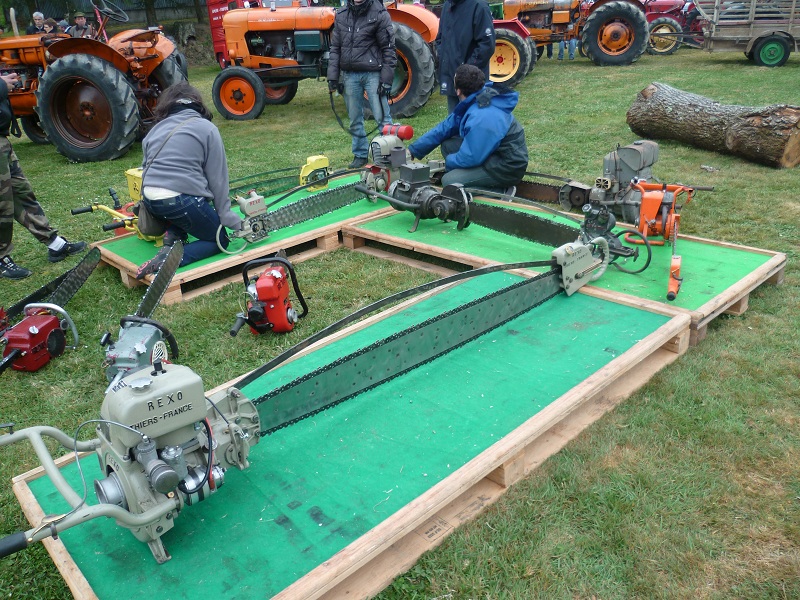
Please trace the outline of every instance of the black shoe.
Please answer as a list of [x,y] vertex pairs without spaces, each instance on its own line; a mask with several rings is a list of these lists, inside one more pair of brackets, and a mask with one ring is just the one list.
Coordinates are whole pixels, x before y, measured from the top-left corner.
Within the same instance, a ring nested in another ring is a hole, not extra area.
[[141,265],[137,272],[136,277],[137,280],[141,280],[148,275],[153,275],[157,273],[163,265],[172,246],[162,246],[153,258]]
[[86,249],[88,243],[84,242],[69,242],[67,241],[63,247],[58,251],[48,250],[48,258],[49,262],[53,263],[62,261],[68,256],[79,253]]
[[14,280],[23,279],[31,275],[31,271],[16,264],[10,256],[4,256],[0,261],[0,277],[6,278]]
[[367,158],[358,157],[354,157],[354,160],[349,164],[349,169],[359,169],[365,166],[368,162]]
[[169,231],[165,231],[163,238],[163,246],[174,246],[175,242],[180,241],[185,244],[188,240],[188,234],[184,233],[185,234],[179,235],[175,234]]

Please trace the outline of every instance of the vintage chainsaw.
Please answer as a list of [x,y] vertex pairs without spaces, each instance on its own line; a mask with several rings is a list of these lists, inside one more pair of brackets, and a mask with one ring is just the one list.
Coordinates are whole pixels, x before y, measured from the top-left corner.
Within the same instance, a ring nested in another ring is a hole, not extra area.
[[[0,373],[11,367],[15,370],[33,372],[45,366],[52,358],[61,356],[67,348],[76,349],[79,339],[76,326],[64,307],[67,303],[86,281],[100,261],[100,250],[93,247],[74,268],[55,279],[7,310],[0,308],[0,344],[3,348]],[[71,332],[73,344],[68,347],[65,332],[68,328]],[[11,320],[21,315],[25,316],[17,323],[11,326]]]
[[[308,307],[299,287],[293,265],[283,256],[277,256],[255,259],[244,264],[242,272],[247,300],[247,309],[237,314],[235,323],[230,330],[230,335],[235,337],[246,323],[253,334],[262,334],[270,331],[281,333],[292,331],[296,323],[308,313]],[[290,277],[295,294],[303,309],[300,314],[294,309],[289,298],[289,279]],[[249,270],[264,265],[270,265],[257,277],[249,277]]]
[[164,362],[177,359],[179,354],[178,344],[174,336],[165,326],[151,318],[168,287],[181,261],[183,254],[183,243],[177,242],[172,246],[163,265],[157,273],[134,314],[123,317],[120,321],[118,340],[114,342],[109,331],[101,337],[100,343],[105,349],[105,359],[103,365],[111,388],[125,375],[151,365],[160,360]]
[[[27,531],[14,533],[0,540],[0,557],[22,550],[32,543],[51,537],[56,538],[60,532],[95,518],[111,518],[148,546],[157,562],[162,563],[171,558],[160,538],[175,526],[176,519],[184,508],[206,499],[224,484],[226,470],[235,467],[242,470],[248,467],[249,448],[259,441],[259,417],[254,405],[234,387],[208,397],[199,376],[187,367],[157,360],[151,368],[128,372],[106,392],[99,418],[81,424],[72,436],[54,427],[38,426],[23,429],[0,436],[0,447],[24,440],[30,441],[45,472],[71,509],[66,513],[46,516],[40,524]],[[42,438],[50,438],[76,453],[95,451],[103,477],[93,482],[98,504],[88,505],[85,484],[82,496],[69,485]],[[89,424],[94,424],[96,438],[79,441],[80,431]]]
[[553,250],[551,260],[495,265],[457,274],[392,295],[365,307],[304,340],[238,381],[237,388],[244,389],[263,375],[310,346],[369,314],[409,297],[471,278],[500,271],[548,267],[549,271],[502,289],[383,339],[254,399],[260,418],[260,434],[266,435],[326,409],[432,360],[482,335],[563,292],[570,296],[585,284],[601,276],[607,266],[609,258],[607,243],[602,237],[589,244],[569,243]]

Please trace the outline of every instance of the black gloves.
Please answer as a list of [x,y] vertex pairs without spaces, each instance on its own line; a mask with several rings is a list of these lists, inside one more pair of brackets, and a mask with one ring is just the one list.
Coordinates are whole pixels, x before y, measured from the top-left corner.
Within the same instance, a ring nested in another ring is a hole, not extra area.
[[329,78],[328,83],[329,93],[332,94],[337,91],[338,85],[338,81],[336,80],[330,80]]
[[392,85],[388,83],[380,83],[378,89],[378,96],[384,96],[390,99],[391,95]]

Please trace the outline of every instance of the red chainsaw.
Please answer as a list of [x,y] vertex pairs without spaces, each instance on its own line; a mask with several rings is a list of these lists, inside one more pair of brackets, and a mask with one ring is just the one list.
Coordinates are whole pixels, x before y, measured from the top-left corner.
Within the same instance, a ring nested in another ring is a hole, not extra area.
[[[279,256],[275,256],[251,260],[244,264],[242,273],[247,297],[247,310],[237,314],[236,321],[230,331],[230,336],[235,336],[246,323],[253,334],[262,334],[270,331],[281,333],[292,331],[296,323],[307,314],[308,308],[305,300],[300,291],[294,269],[288,260]],[[289,296],[289,277],[297,299],[304,310],[298,314],[292,306]],[[270,265],[258,277],[250,277],[249,270],[264,265]]]
[[[61,355],[67,347],[74,349],[78,346],[78,334],[75,324],[63,307],[80,288],[100,261],[100,250],[93,247],[74,268],[55,279],[21,301],[10,307],[7,311],[0,307],[0,344],[3,348],[0,364],[0,374],[11,366],[14,370],[33,372],[43,367],[53,358]],[[65,332],[68,328],[72,332],[73,344],[68,347]],[[25,316],[17,323],[11,326],[11,320],[21,315]]]
[[[695,192],[694,188],[678,184],[650,183],[634,179],[630,182],[630,186],[641,194],[641,201],[637,227],[643,239],[653,236],[661,236],[662,240],[649,240],[650,245],[664,245],[669,241],[672,246],[672,254],[669,273],[667,300],[672,301],[677,297],[682,283],[681,270],[682,257],[677,253],[676,248],[681,208],[691,201]],[[630,243],[643,244],[642,240],[626,235],[625,240]],[[686,194],[685,202],[681,205],[676,204],[679,197]]]

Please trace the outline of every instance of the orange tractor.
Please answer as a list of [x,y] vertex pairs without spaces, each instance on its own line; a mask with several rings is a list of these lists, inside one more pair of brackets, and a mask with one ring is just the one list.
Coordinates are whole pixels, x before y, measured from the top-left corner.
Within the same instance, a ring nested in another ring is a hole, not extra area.
[[186,79],[185,59],[172,42],[157,29],[132,29],[113,36],[105,43],[100,41],[108,21],[128,22],[127,14],[109,1],[101,0],[95,7],[101,17],[98,34],[94,39],[72,38],[65,34],[39,34],[0,38],[0,73],[18,73],[20,85],[8,93],[11,105],[26,135],[35,143],[52,143],[61,154],[76,162],[109,160],[123,156],[152,121],[152,111],[161,92],[173,84]]
[[[326,75],[335,8],[309,5],[307,0],[274,0],[269,7],[258,7],[258,0],[235,0],[251,7],[220,11],[218,6],[209,4],[213,32],[220,13],[224,37],[224,46],[219,42],[215,44],[220,65],[228,65],[214,80],[212,95],[217,110],[227,119],[246,120],[257,118],[268,104],[286,104],[294,98],[300,80],[308,78],[322,79]],[[397,61],[392,89],[392,117],[397,118],[411,117],[426,103],[435,88],[434,58],[430,45],[438,31],[438,17],[421,6],[393,2],[387,6],[394,25]]]

